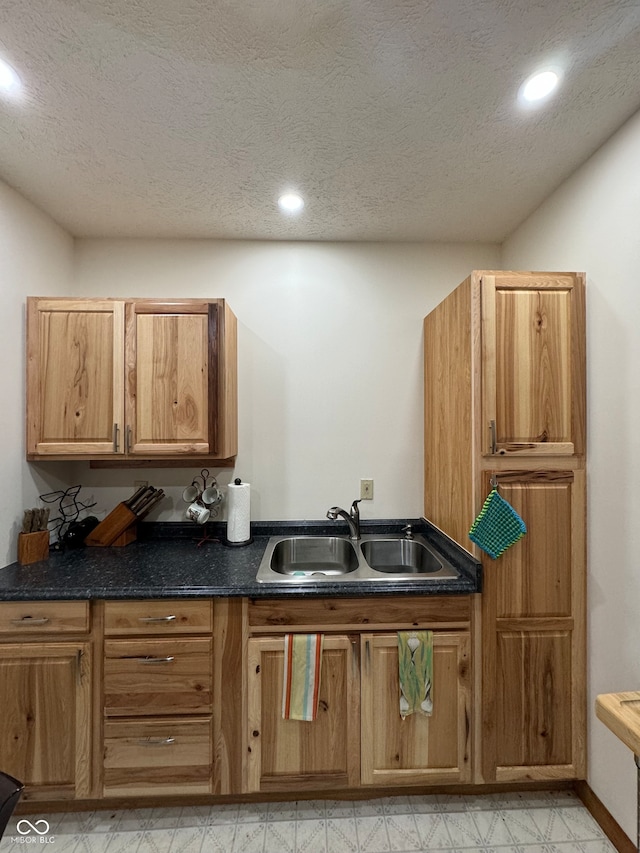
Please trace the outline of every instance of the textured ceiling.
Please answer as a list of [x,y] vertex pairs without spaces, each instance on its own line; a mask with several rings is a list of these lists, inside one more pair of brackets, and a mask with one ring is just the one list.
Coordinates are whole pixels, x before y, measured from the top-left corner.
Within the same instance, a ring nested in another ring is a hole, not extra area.
[[[640,2],[633,0],[237,0],[0,0],[0,56],[14,65],[26,85],[21,100],[0,99],[0,176],[75,235],[345,240],[388,240],[501,241],[563,180],[640,107]],[[550,63],[563,69],[563,86],[547,106],[524,112],[514,98],[524,77]],[[282,217],[274,202],[286,188],[299,188],[307,203],[299,218]]]

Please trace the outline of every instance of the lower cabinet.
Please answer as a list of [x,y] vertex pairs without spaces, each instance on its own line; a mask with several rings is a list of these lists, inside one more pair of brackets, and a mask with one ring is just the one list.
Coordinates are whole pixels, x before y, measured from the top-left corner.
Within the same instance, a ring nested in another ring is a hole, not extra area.
[[[527,522],[527,535],[495,561],[485,558],[484,590],[482,596],[482,734],[483,776],[485,783],[586,778],[585,592],[584,472],[579,470],[498,471],[497,478],[501,494]],[[485,473],[485,489],[489,490],[489,473]]]
[[247,786],[249,791],[292,790],[355,787],[359,780],[359,695],[357,654],[354,639],[347,636],[325,636],[320,683],[320,694],[317,720],[311,722],[282,719],[282,700],[284,653],[284,638],[253,638],[248,642],[248,771]]
[[[278,600],[266,601],[190,599],[90,602],[0,602],[0,768],[26,783],[24,799],[45,802],[126,798],[212,796],[453,784],[471,782],[470,601],[468,597],[406,597],[380,598],[373,611],[370,599]],[[318,717],[312,722],[281,719],[285,631],[324,633]],[[434,639],[433,715],[415,715],[400,719],[397,629],[415,629],[432,626]]]
[[81,799],[91,795],[92,693],[92,647],[88,639],[64,639],[64,634],[83,633],[89,629],[87,602],[48,602],[41,604],[0,603],[0,634],[6,635],[7,642],[0,642],[0,768],[26,784],[24,799],[57,800]]
[[326,635],[324,641],[318,716],[314,722],[282,720],[282,698],[284,638],[251,638],[248,645],[248,764],[247,785],[249,792],[356,787],[363,785],[387,786],[466,782],[470,780],[470,677],[468,632],[438,631],[434,633],[434,711],[430,717],[415,713],[404,720],[400,717],[397,633],[365,633],[354,635]]
[[103,746],[102,793],[104,797],[174,794],[210,794],[213,790],[213,671],[212,602],[178,600],[106,602],[104,606],[103,705]]
[[210,793],[211,786],[211,718],[177,719],[171,717],[140,720],[108,720],[104,727],[104,776],[103,789],[105,796],[144,795],[152,789],[154,794],[173,794],[177,791],[184,793]]
[[402,720],[399,714],[399,688],[397,634],[362,634],[361,723],[362,751],[361,758],[362,784],[388,786],[410,784],[463,783],[471,780],[470,745],[471,726],[469,632],[435,631],[433,637],[433,711],[431,716],[413,714]]

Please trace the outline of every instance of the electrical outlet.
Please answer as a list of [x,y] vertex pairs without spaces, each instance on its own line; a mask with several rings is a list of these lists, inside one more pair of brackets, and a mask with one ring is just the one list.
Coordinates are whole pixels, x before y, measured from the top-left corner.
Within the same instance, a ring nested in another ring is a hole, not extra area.
[[146,480],[134,480],[133,484],[134,488],[147,487],[148,485],[148,481]]
[[374,483],[373,479],[360,479],[360,500],[373,500],[373,489]]

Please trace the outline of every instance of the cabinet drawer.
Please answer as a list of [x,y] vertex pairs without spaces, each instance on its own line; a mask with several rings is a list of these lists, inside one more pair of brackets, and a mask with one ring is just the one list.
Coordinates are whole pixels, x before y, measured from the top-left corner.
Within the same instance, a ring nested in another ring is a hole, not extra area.
[[148,721],[106,721],[104,736],[104,796],[187,792],[192,793],[210,793],[212,788],[212,727],[210,717],[185,721],[167,718]]
[[206,633],[212,631],[212,602],[206,599],[189,601],[177,599],[158,600],[110,601],[105,602],[105,635],[109,636]]
[[56,634],[83,633],[89,631],[89,601],[53,601],[37,602],[25,601],[23,602],[0,602],[0,634],[34,634],[49,633]]
[[208,639],[171,639],[127,640],[109,640],[105,642],[104,681],[104,707],[106,715],[149,715],[181,713],[203,713],[211,709],[212,671],[212,641]]

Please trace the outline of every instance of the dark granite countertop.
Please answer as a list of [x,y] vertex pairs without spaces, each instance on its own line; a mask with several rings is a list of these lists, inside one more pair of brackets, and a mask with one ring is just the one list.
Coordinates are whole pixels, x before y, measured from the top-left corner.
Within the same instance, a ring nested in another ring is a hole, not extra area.
[[0,569],[0,600],[136,599],[140,598],[238,596],[269,598],[324,596],[364,596],[410,594],[467,594],[481,591],[481,564],[424,519],[363,522],[362,533],[396,533],[408,522],[460,571],[460,578],[425,581],[418,578],[403,581],[334,583],[324,581],[317,584],[285,585],[258,583],[255,578],[270,535],[339,535],[348,533],[346,524],[319,522],[268,522],[252,523],[252,543],[239,547],[229,547],[223,544],[224,524],[212,524],[203,529],[192,524],[176,523],[141,523],[138,529],[138,540],[125,547],[98,548],[88,547],[63,551],[51,551],[49,559],[24,566],[14,563]]

